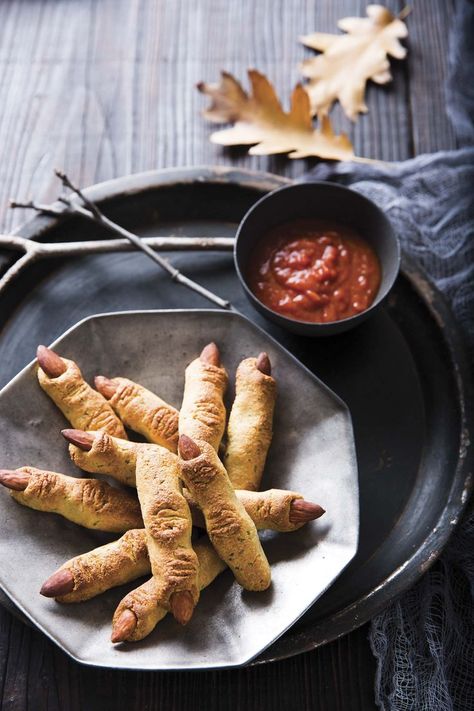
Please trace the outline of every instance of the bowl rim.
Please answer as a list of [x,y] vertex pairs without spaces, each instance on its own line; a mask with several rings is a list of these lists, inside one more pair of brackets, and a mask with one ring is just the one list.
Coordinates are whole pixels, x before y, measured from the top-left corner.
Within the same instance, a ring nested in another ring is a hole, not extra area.
[[[284,185],[264,195],[250,207],[241,220],[236,231],[233,253],[235,269],[241,285],[251,301],[255,300],[265,313],[270,313],[270,320],[275,317],[290,323],[314,328],[314,330],[327,330],[336,326],[355,324],[369,316],[371,312],[377,308],[390,292],[400,272],[401,258],[401,246],[400,241],[391,222],[384,212],[374,201],[352,188],[329,181],[309,179],[305,181],[295,182],[288,185]],[[371,209],[376,211],[387,224],[389,233],[393,239],[396,251],[393,276],[383,290],[379,287],[377,294],[370,306],[361,312],[342,319],[325,322],[319,322],[307,321],[290,317],[273,310],[261,301],[250,288],[240,267],[238,254],[239,244],[239,238],[247,220],[266,200],[283,191],[297,190],[304,186],[315,186],[319,189],[324,188],[334,189],[342,194],[352,194]]]

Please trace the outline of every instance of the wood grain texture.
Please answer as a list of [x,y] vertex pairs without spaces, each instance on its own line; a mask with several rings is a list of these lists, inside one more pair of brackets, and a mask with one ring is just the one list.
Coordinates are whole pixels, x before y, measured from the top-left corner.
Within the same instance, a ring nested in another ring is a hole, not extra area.
[[[260,0],[256,3],[251,0],[165,0],[10,0],[0,3],[0,145],[0,227],[7,231],[25,219],[25,215],[6,210],[10,196],[51,200],[57,193],[57,180],[51,175],[54,166],[61,166],[83,185],[133,172],[176,165],[230,164],[300,176],[312,166],[311,161],[290,161],[283,157],[250,157],[241,149],[225,150],[207,141],[212,127],[199,116],[206,102],[194,87],[199,80],[215,81],[223,68],[245,81],[246,68],[253,66],[268,74],[288,107],[289,92],[300,77],[297,67],[299,61],[314,54],[296,41],[299,35],[318,29],[335,33],[338,18],[353,14],[363,14],[365,3],[353,0]],[[348,131],[358,154],[385,160],[401,160],[419,152],[455,147],[455,139],[445,111],[444,85],[448,28],[453,0],[418,0],[408,20],[410,53],[408,63],[393,62],[394,81],[384,88],[368,86],[369,114],[352,125],[336,107],[333,118],[337,128]],[[386,4],[394,11],[401,9],[402,0],[388,0]]]
[[308,711],[370,711],[376,708],[373,699],[374,660],[367,652],[367,626],[321,649],[282,662],[240,670],[208,672],[167,673],[111,671],[89,668],[73,662],[40,633],[27,627],[0,608],[0,707],[4,711],[136,711],[159,709],[165,711],[286,711],[293,709]]
[[[0,230],[8,231],[25,220],[26,214],[7,210],[10,196],[51,201],[58,193],[58,184],[52,173],[54,167],[64,168],[81,186],[133,172],[181,165],[224,164],[276,172],[297,178],[315,164],[310,161],[290,161],[283,157],[248,157],[244,149],[225,150],[208,142],[212,127],[199,116],[206,103],[193,86],[200,80],[215,81],[221,69],[227,69],[245,82],[245,69],[253,66],[268,74],[287,108],[290,90],[299,79],[297,63],[313,53],[298,43],[298,36],[316,30],[335,32],[339,17],[363,14],[366,3],[359,0],[108,0],[2,0],[0,10]],[[285,711],[294,708],[311,711],[369,711],[374,708],[373,683],[375,665],[367,640],[367,626],[325,647],[286,661],[249,669],[200,673],[133,673],[91,669],[77,665],[39,633],[0,609],[0,708],[4,710],[139,711],[146,709],[225,711],[229,709]],[[419,153],[457,147],[445,109],[446,53],[454,0],[415,0],[407,22],[410,34],[408,62],[393,62],[394,81],[385,87],[368,86],[369,113],[351,125],[337,106],[333,114],[336,129],[348,131],[358,154],[385,160],[402,160]],[[402,0],[387,0],[386,5],[396,13],[405,4]]]

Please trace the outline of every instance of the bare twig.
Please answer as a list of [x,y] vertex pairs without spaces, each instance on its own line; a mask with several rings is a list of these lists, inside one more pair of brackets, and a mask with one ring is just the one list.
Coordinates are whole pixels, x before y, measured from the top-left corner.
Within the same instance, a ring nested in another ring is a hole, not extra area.
[[57,177],[62,181],[63,186],[68,188],[76,194],[89,209],[98,220],[101,220],[102,216],[101,212],[94,203],[87,198],[80,189],[75,186],[64,172],[58,169],[55,169],[55,173]]
[[[60,179],[63,185],[73,191],[83,203],[83,206],[63,195],[58,198],[66,207],[64,211],[49,205],[44,205],[31,201],[22,203],[11,200],[11,207],[16,208],[20,207],[33,209],[42,214],[54,216],[75,213],[104,227],[126,239],[143,252],[171,276],[172,280],[199,294],[220,307],[226,309],[231,309],[230,303],[216,295],[184,275],[167,260],[155,252],[149,244],[133,233],[123,228],[105,216],[95,204],[86,197],[78,187],[73,184],[66,174],[56,169],[56,174]],[[3,279],[0,283],[1,290]]]

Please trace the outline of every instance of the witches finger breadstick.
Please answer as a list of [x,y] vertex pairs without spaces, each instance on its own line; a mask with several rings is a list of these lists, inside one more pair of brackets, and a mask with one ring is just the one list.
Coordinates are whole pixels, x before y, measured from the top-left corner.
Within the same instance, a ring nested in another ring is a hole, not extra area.
[[180,477],[180,468],[177,456],[161,447],[155,446],[140,449],[137,456],[136,483],[145,526],[148,551],[154,580],[153,589],[154,604],[170,610],[183,625],[189,620],[199,597],[198,577],[198,561],[191,544],[192,522],[189,507],[182,493]]
[[113,410],[111,406],[103,396],[88,385],[83,378],[80,369],[74,361],[63,358],[50,349],[40,345],[37,350],[38,368],[37,376],[40,385],[63,413],[73,427],[85,430],[103,430],[114,436],[128,439],[122,423]]
[[[311,520],[315,520],[324,514],[325,510],[317,504],[304,500],[301,494],[285,490],[272,489],[260,492],[256,492],[244,490],[236,490],[235,494],[238,500],[242,504],[258,530],[272,530],[282,532],[291,532],[297,530]],[[184,489],[183,493],[189,504],[194,526],[205,527],[204,515],[188,490]]]
[[109,379],[99,375],[95,379],[95,385],[97,389],[107,400],[126,426],[142,435],[150,442],[161,445],[173,452],[177,452],[179,411],[142,386],[130,380],[120,377]]
[[215,450],[208,444],[203,442],[198,444],[185,435],[181,435],[179,441],[179,452],[181,459],[181,476],[192,496],[203,512],[209,537],[219,555],[232,570],[238,582],[247,590],[264,590],[269,587],[271,580],[270,567],[260,543],[255,525],[236,496],[225,469],[219,459]]
[[12,496],[17,502],[35,510],[56,513],[73,522],[87,528],[112,532],[122,532],[142,526],[142,518],[138,500],[131,494],[111,486],[105,482],[94,479],[81,479],[54,472],[40,470],[32,467],[24,467],[16,470],[0,470],[0,483],[9,488]]
[[104,432],[87,432],[77,429],[64,429],[61,433],[70,444],[69,451],[72,461],[80,468],[90,473],[105,474],[112,476],[118,481],[129,486],[136,486],[136,458],[139,447],[153,447],[157,445],[140,444],[113,437]]
[[[114,644],[125,641],[138,641],[147,636],[167,613],[167,608],[155,604],[156,596],[156,579],[152,578],[125,596],[118,606],[113,618],[113,626],[111,640]],[[226,566],[217,554],[207,539],[203,538],[194,544],[194,549],[196,553],[199,565],[198,584],[200,591],[208,586]]]
[[199,357],[192,361],[186,369],[183,400],[179,416],[179,434],[185,435],[198,442],[207,442],[217,451],[225,429],[226,413],[223,398],[227,385],[228,378],[225,369],[221,366],[219,350],[214,343],[210,343],[202,351]]
[[[153,445],[120,441],[103,433],[87,433],[76,430],[64,430],[63,434],[68,441],[75,444],[70,448],[74,462],[80,467],[92,473],[107,474],[132,486],[136,485],[135,477],[136,457],[140,449],[154,447]],[[235,493],[258,529],[269,529],[282,532],[294,531],[309,521],[318,518],[324,514],[324,509],[317,504],[304,500],[301,494],[287,490],[271,489],[266,491],[258,492],[237,489]],[[194,525],[204,527],[204,522],[201,510],[188,490],[184,489],[183,493],[190,507]]]
[[[135,529],[127,532],[118,540],[82,554],[66,562],[46,580],[40,591],[43,596],[56,598],[59,602],[72,603],[89,599],[109,589],[151,573],[145,534],[145,529]],[[270,528],[281,531],[296,530],[309,521],[320,517],[325,512],[319,505],[308,502],[291,492],[271,490],[265,492],[235,492],[257,524],[257,528]],[[184,492],[190,505],[194,525],[198,524],[204,526],[204,522],[197,519],[198,515],[202,518],[202,513],[190,498],[188,493]],[[193,545],[201,565],[198,577],[201,586],[202,578],[208,574],[209,565],[203,570],[203,560],[198,543]],[[290,496],[292,500],[288,507]]]
[[224,463],[229,477],[235,489],[259,490],[267,454],[272,438],[272,424],[276,393],[276,383],[271,374],[270,361],[266,353],[262,353],[256,358],[248,358],[242,361],[238,367],[236,375],[236,396],[230,413],[227,431],[227,445]]
[[73,558],[62,565],[43,585],[40,591],[43,596],[56,598],[59,602],[74,603],[90,599],[104,592],[109,589],[123,584],[150,573],[150,566],[146,542],[145,529],[130,529],[119,539]]

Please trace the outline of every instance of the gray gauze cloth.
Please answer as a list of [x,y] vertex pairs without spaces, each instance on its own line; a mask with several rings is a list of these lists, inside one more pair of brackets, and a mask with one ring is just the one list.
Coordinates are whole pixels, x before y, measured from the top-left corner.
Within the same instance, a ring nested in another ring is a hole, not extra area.
[[[474,708],[474,516],[471,509],[456,530],[440,559],[411,590],[371,622],[370,642],[377,661],[376,700],[383,711],[460,711]],[[474,354],[474,232],[473,219],[474,148],[421,156],[408,161],[378,166],[353,164],[319,165],[309,178],[329,180],[348,185],[371,199],[385,211],[398,235],[403,249],[421,265],[448,299],[464,334],[471,358]]]
[[[370,642],[377,664],[375,691],[377,704],[385,711],[474,711],[474,517],[472,500],[471,505],[438,561],[413,588],[371,621]],[[380,165],[346,164],[321,164],[306,178],[328,180],[347,185],[369,197],[383,209],[393,224],[404,250],[420,264],[447,298],[463,333],[471,361],[474,355],[474,230],[473,226],[474,164],[474,148],[467,147],[454,151],[423,155],[404,162]],[[451,101],[450,114],[460,145],[468,146],[473,138],[472,120],[474,103],[474,68],[471,55],[474,3],[458,3],[450,39],[450,78],[448,91]]]

